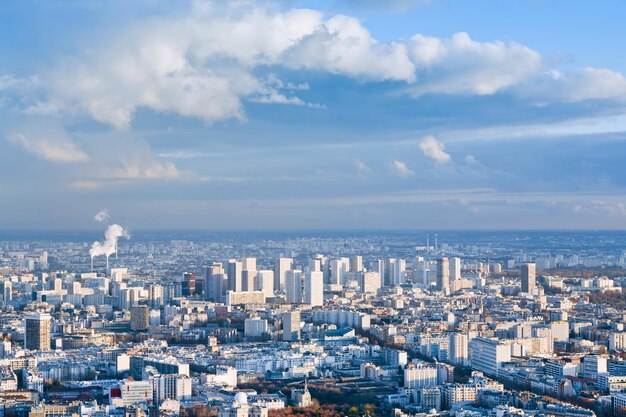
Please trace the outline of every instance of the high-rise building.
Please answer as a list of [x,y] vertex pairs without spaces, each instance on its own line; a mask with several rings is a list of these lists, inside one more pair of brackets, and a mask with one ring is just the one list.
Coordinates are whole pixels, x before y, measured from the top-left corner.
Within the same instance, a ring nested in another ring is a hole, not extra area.
[[380,273],[376,272],[361,272],[361,278],[360,287],[362,292],[365,293],[376,294],[382,285]]
[[441,258],[437,260],[437,289],[444,291],[450,288],[450,273],[449,262],[447,258]]
[[534,289],[536,288],[536,263],[526,263],[521,266],[521,288],[522,292],[526,293],[530,293]]
[[464,366],[467,364],[469,355],[468,352],[468,335],[465,333],[458,332],[450,333],[450,338],[449,347],[450,345],[449,361],[454,364]]
[[0,297],[2,297],[0,301],[0,304],[5,305],[12,300],[12,282],[8,280],[2,280],[4,281],[0,281]]
[[285,285],[286,275],[287,271],[293,269],[293,258],[276,258],[274,266],[274,289],[277,291],[285,291]]
[[338,284],[343,284],[350,266],[350,262],[348,258],[340,258],[338,259],[333,259],[330,263],[330,276],[329,283],[337,285]]
[[149,310],[148,306],[144,305],[135,305],[130,308],[131,319],[130,324],[130,331],[143,331],[148,330],[149,326]]
[[296,341],[300,339],[300,311],[290,311],[282,314],[283,330],[283,341]]
[[500,340],[481,337],[476,337],[470,342],[469,349],[471,367],[476,370],[481,371],[490,376],[496,376],[498,370],[504,362],[509,362],[511,359],[511,349],[510,345],[502,343]]
[[260,270],[257,274],[256,279],[256,283],[255,290],[264,292],[266,298],[274,296],[274,272],[270,270]]
[[323,273],[320,271],[311,271],[305,273],[304,278],[303,295],[304,303],[313,306],[323,306]]
[[449,259],[450,271],[450,279],[453,280],[457,280],[461,279],[461,259],[458,257],[453,257]]
[[[243,269],[242,274],[242,291],[255,291],[255,284],[257,277],[258,272],[255,270]],[[250,259],[256,259],[254,258],[247,258]]]
[[219,262],[215,262],[206,268],[205,277],[204,294],[206,300],[216,302],[222,302],[228,287],[228,280],[221,263]]
[[350,271],[353,272],[359,272],[363,271],[363,260],[362,256],[357,256],[350,257]]
[[196,278],[194,273],[188,272],[183,273],[182,290],[182,295],[187,297],[195,295],[196,291]]
[[49,314],[41,313],[30,313],[25,315],[24,320],[24,348],[31,350],[48,350],[51,346],[51,317]]
[[290,270],[286,272],[285,286],[286,298],[287,303],[297,304],[302,303],[303,297],[303,292],[302,271],[298,270]]
[[257,265],[256,258],[243,258],[242,261],[242,269],[245,270],[257,270]]
[[242,279],[242,262],[239,262],[233,259],[228,261],[228,267],[227,271],[228,279],[228,289],[237,292],[241,292],[243,288]]
[[406,279],[406,261],[403,259],[399,259],[391,258],[384,261],[384,286],[396,286],[404,284]]

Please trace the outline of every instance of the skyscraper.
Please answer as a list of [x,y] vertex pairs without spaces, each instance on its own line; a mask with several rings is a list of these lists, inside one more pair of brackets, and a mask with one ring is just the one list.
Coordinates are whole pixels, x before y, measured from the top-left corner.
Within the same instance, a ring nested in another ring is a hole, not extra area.
[[286,296],[286,300],[288,303],[297,304],[302,303],[303,297],[303,292],[302,271],[298,270],[290,270],[286,272],[285,288]]
[[453,280],[457,280],[461,279],[461,259],[458,257],[452,257],[450,260],[450,279]]
[[51,348],[51,317],[49,314],[41,313],[31,313],[24,316],[24,348],[31,350],[46,350]]
[[204,291],[205,299],[209,301],[220,302],[224,299],[228,284],[227,278],[221,263],[219,262],[215,262],[206,268]]
[[442,290],[442,291],[450,288],[450,270],[448,258],[441,258],[437,260],[437,289]]
[[312,306],[323,306],[323,273],[320,271],[311,271],[305,273],[304,279],[303,298],[305,304],[309,304]]
[[264,292],[266,298],[274,296],[274,272],[270,270],[260,270],[257,274],[256,281],[256,285],[255,290]]
[[293,268],[293,258],[276,258],[274,266],[274,289],[277,291],[281,291],[285,290],[285,286],[286,272]]
[[239,262],[234,259],[230,259],[228,262],[228,267],[227,271],[228,279],[228,289],[237,292],[241,292],[243,287],[242,280],[242,262]]
[[350,258],[350,271],[353,272],[361,272],[363,269],[363,260],[362,256],[357,255]]
[[522,265],[521,270],[521,288],[522,292],[529,293],[536,287],[536,263],[528,263]]
[[0,304],[6,305],[8,302],[12,300],[12,282],[8,280],[2,280],[4,281],[0,281],[0,285],[1,293],[0,291],[1,302]]

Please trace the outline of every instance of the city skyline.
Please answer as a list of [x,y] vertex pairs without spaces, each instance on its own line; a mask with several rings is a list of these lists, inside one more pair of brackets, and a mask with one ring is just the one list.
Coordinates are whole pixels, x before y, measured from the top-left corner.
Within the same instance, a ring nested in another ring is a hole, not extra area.
[[340,230],[433,230],[624,229],[626,222],[626,177],[620,156],[626,152],[626,64],[618,52],[626,37],[620,19],[626,7],[622,2],[544,1],[520,0],[499,4],[445,0],[349,1],[234,1],[226,5],[203,1],[165,2],[2,2],[0,15],[6,24],[0,30],[0,140],[0,229],[35,230],[97,230],[94,215],[106,207],[112,220],[131,230],[181,229]]

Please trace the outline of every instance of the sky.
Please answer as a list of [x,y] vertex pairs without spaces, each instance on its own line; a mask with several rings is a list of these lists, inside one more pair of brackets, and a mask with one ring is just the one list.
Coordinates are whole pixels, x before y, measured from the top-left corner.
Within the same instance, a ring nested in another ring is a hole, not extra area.
[[0,2],[0,180],[0,229],[77,230],[101,228],[93,216],[105,210],[108,218],[132,230],[153,229],[626,229],[626,59],[624,55],[626,3],[620,0],[596,2],[572,0],[376,0],[138,1],[11,0]]

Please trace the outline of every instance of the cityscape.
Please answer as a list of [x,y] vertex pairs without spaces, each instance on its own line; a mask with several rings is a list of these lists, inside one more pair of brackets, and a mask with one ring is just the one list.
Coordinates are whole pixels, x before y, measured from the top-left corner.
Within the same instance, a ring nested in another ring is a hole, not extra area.
[[0,0],[0,417],[626,417],[626,54],[626,2],[619,0]]
[[0,246],[2,325],[0,398],[5,416],[217,415],[221,417],[274,416],[288,412],[339,415],[546,415],[580,417],[619,415],[626,404],[625,319],[625,233],[621,232],[225,232],[145,232],[132,235],[119,224],[108,224],[103,239],[89,242],[90,233],[45,233],[16,241],[19,232],[4,233]]

